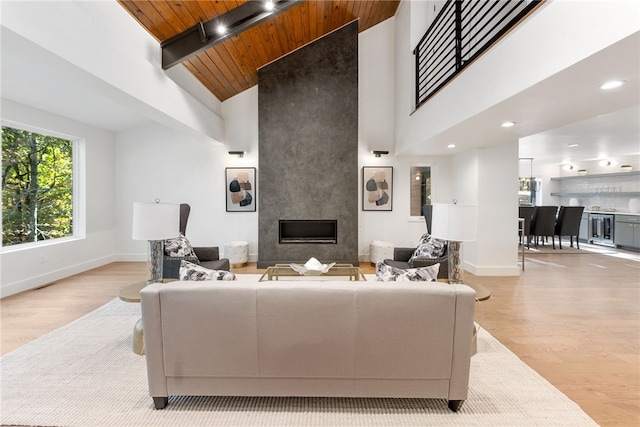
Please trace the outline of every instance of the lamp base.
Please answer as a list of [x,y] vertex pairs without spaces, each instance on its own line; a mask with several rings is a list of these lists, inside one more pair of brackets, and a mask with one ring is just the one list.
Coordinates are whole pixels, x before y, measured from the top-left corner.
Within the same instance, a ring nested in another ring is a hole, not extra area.
[[449,284],[463,284],[463,270],[461,267],[461,242],[457,241],[448,241],[448,280]]
[[149,241],[149,261],[150,277],[146,284],[161,282],[163,277],[163,261],[164,245],[164,241],[161,240],[157,241]]

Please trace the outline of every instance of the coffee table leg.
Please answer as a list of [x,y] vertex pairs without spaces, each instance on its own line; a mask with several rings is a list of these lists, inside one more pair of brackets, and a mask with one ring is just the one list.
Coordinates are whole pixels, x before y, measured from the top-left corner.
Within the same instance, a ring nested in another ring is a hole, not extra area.
[[144,354],[143,327],[142,319],[139,319],[135,325],[133,331],[133,353],[140,355],[144,355]]

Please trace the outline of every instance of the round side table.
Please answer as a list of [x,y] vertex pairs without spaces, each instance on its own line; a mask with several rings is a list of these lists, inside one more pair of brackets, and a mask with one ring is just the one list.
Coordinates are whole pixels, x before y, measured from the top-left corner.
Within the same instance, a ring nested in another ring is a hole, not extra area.
[[389,242],[377,241],[371,241],[370,248],[370,260],[371,264],[375,266],[378,262],[382,262],[386,259],[393,259],[394,255],[394,244]]
[[224,256],[229,259],[230,267],[243,267],[247,265],[249,260],[249,243],[244,241],[234,241],[228,243],[224,245]]
[[[142,282],[137,282],[122,288],[119,294],[119,298],[125,302],[140,303],[140,292],[147,284],[146,280]],[[142,318],[135,323],[133,331],[133,341],[132,345],[134,354],[144,355],[143,327]],[[177,280],[175,279],[163,279],[163,283]]]

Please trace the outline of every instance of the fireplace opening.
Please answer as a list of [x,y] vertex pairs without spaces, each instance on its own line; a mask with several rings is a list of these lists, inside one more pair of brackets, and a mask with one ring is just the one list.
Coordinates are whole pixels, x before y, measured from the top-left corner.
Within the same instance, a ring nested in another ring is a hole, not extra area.
[[279,243],[284,244],[295,243],[337,244],[337,220],[279,220]]

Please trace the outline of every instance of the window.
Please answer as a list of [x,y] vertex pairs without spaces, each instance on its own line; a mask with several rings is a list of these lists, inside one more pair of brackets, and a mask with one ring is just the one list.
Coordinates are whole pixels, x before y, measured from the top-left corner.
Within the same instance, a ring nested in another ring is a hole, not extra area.
[[410,216],[422,216],[422,206],[426,204],[432,204],[431,197],[431,190],[432,186],[431,175],[431,167],[425,166],[416,166],[411,167],[410,178]]
[[3,230],[2,243],[3,247],[73,236],[74,232],[74,156],[76,144],[71,140],[8,126],[2,126],[2,222]]

